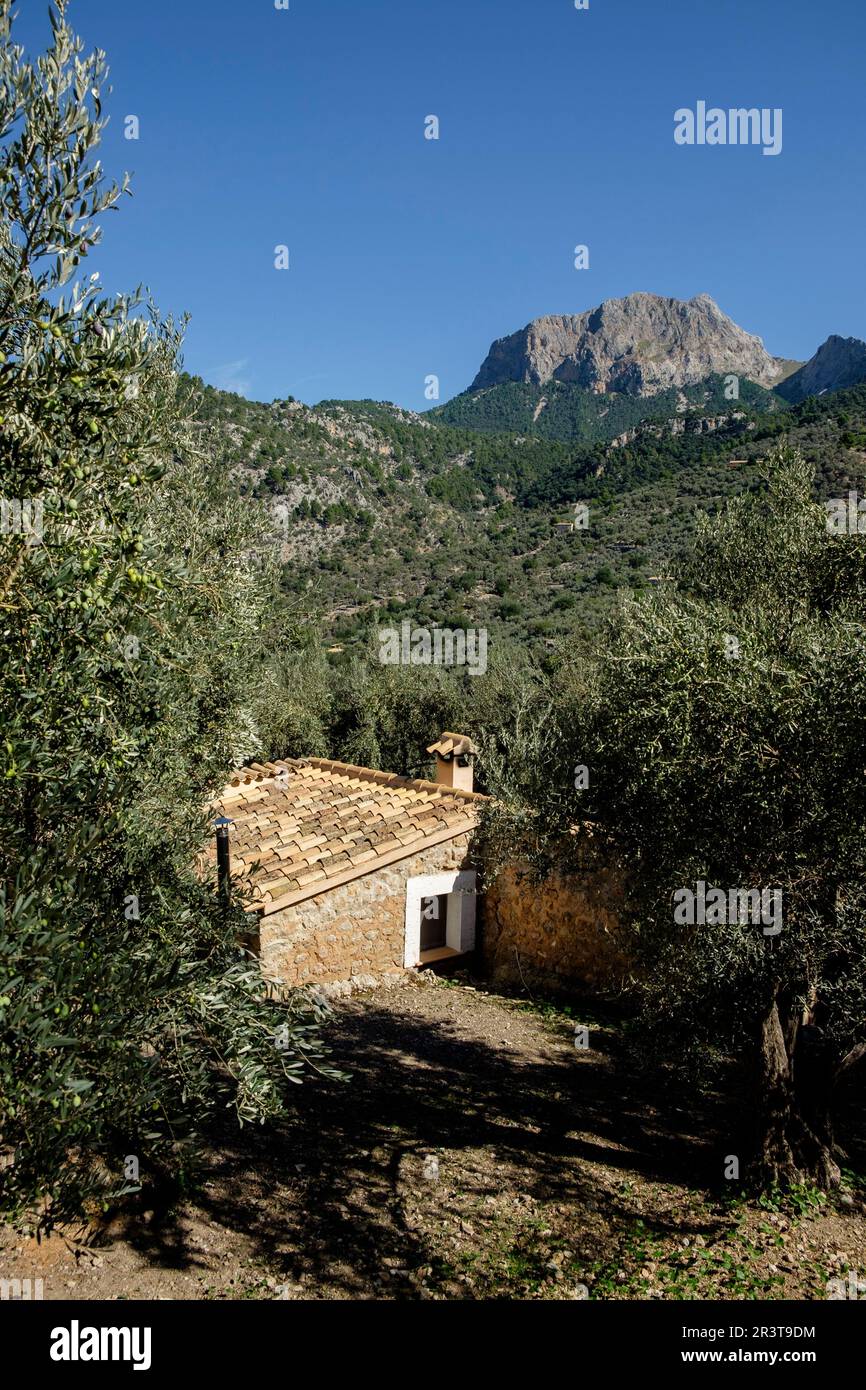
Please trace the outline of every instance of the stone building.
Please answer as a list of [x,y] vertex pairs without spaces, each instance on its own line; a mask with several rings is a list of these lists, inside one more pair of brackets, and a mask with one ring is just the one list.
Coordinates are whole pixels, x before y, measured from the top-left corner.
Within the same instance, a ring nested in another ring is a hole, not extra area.
[[469,739],[447,733],[427,750],[436,753],[437,781],[413,779],[315,757],[252,765],[237,771],[216,804],[217,815],[227,818],[231,879],[246,886],[257,925],[254,934],[265,979],[284,987],[315,984],[336,992],[366,986],[410,968],[468,957],[475,949],[477,868],[471,863],[470,846],[483,797],[472,791],[472,747]]
[[252,934],[265,979],[284,989],[313,984],[335,994],[366,987],[423,966],[447,967],[470,962],[496,982],[538,987],[549,992],[584,990],[603,992],[616,988],[628,969],[616,945],[618,883],[602,872],[569,883],[555,878],[535,884],[516,868],[504,870],[481,897],[482,877],[473,842],[485,798],[473,791],[473,746],[468,738],[446,732],[426,750],[436,756],[436,781],[413,779],[317,757],[249,765],[236,772],[215,805],[216,814],[228,820],[229,867],[233,883],[244,886],[255,925]]

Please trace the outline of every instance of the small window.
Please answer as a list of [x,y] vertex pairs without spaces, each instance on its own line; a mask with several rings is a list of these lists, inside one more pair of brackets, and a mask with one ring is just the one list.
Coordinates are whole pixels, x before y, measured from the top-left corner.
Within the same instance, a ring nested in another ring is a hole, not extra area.
[[405,967],[413,967],[449,957],[466,954],[475,948],[476,873],[466,870],[442,874],[417,877],[407,880],[404,961]]

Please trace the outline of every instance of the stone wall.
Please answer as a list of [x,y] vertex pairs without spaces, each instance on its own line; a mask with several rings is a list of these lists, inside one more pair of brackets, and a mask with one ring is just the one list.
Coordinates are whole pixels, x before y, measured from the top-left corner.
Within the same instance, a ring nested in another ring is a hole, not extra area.
[[264,978],[288,988],[306,985],[323,985],[328,993],[342,993],[370,986],[403,973],[407,879],[421,875],[443,873],[468,867],[468,832],[404,859],[261,919],[258,944]]
[[622,899],[622,886],[614,873],[601,869],[569,881],[553,876],[538,884],[515,868],[503,871],[488,888],[482,905],[481,961],[484,971],[495,984],[536,987],[543,992],[611,994],[620,992],[628,972],[628,962],[617,940],[617,908]]
[[[617,939],[618,911],[623,886],[614,872],[599,869],[568,881],[555,876],[538,883],[514,867],[501,873],[480,900],[477,965],[494,984],[535,988],[544,993],[613,995],[621,990],[628,974],[628,962]],[[467,833],[261,919],[257,942],[264,978],[284,988],[315,984],[330,993],[346,993],[404,976],[406,881],[417,876],[450,872],[471,867]]]

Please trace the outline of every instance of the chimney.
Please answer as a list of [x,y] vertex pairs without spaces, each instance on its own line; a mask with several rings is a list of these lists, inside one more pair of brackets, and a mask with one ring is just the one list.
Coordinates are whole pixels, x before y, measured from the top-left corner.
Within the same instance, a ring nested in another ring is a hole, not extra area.
[[468,791],[473,791],[473,761],[476,749],[468,737],[450,732],[443,732],[438,741],[428,746],[426,752],[436,754],[436,767],[435,782],[440,785]]

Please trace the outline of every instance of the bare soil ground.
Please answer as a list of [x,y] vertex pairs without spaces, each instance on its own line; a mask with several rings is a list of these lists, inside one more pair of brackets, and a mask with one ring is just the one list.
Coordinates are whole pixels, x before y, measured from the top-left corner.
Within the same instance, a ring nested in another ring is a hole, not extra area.
[[[750,1202],[720,1176],[731,1142],[720,1097],[681,1094],[663,1076],[637,1077],[621,1064],[619,1025],[491,993],[467,983],[424,977],[399,987],[383,988],[340,1003],[333,1031],[335,1059],[353,1074],[347,1085],[328,1081],[299,1088],[293,1117],[277,1131],[230,1132],[214,1142],[193,1192],[92,1228],[60,1231],[39,1242],[8,1229],[0,1233],[0,1278],[41,1278],[46,1299],[325,1299],[826,1298],[831,1277],[866,1276],[866,1195],[855,1177],[831,1200],[804,1189],[787,1199]],[[575,1016],[589,1025],[589,1050],[575,1048]]]

